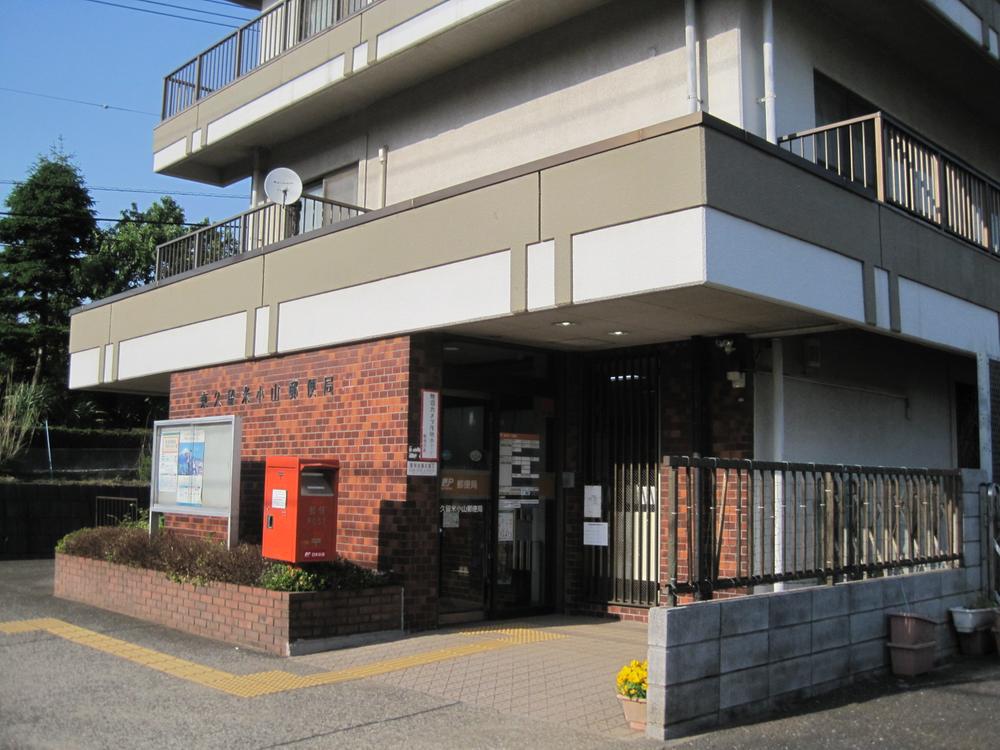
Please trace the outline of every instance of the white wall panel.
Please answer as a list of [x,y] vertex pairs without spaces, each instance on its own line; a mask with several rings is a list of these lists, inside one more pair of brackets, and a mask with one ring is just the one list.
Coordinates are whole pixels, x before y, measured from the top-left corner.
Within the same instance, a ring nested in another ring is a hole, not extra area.
[[379,337],[510,314],[510,251],[491,254],[279,304],[278,348],[281,352]]
[[797,239],[709,208],[706,215],[707,279],[709,283],[749,293],[769,299],[859,322],[864,322],[864,300],[862,266],[860,262]]
[[421,40],[488,8],[498,5],[506,0],[446,0],[446,1],[378,35],[376,43],[376,55],[379,59]]
[[69,373],[69,388],[74,389],[97,385],[100,380],[100,346],[90,349],[70,354]]
[[303,74],[208,124],[207,129],[207,143],[211,144],[250,124],[286,107],[344,76],[344,54],[337,57]]
[[123,380],[152,374],[178,371],[190,368],[243,359],[245,354],[247,316],[244,311],[228,316],[192,324],[124,341],[119,344],[118,379]]
[[901,333],[970,352],[984,353],[994,357],[1000,356],[1000,326],[996,312],[902,277],[899,280],[899,296]]
[[187,154],[187,138],[186,136],[159,150],[154,153],[153,162],[154,171],[159,171],[172,164],[184,158]]
[[582,302],[700,283],[704,281],[704,208],[695,208],[575,235],[572,242],[573,264],[573,302]]

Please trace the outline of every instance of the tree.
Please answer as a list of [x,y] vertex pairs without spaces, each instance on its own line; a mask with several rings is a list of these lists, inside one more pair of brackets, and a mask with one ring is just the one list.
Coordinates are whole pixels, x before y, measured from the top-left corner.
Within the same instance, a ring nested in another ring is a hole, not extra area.
[[133,202],[130,209],[121,211],[121,222],[101,233],[96,252],[86,260],[84,296],[96,300],[149,283],[154,278],[156,245],[170,241],[188,232],[183,209],[170,196],[163,196],[143,212]]
[[80,267],[84,257],[92,251],[97,233],[92,201],[78,169],[64,152],[54,149],[49,155],[39,157],[26,180],[16,185],[5,200],[10,213],[0,220],[0,319],[0,366],[12,369],[14,381],[28,381],[33,385],[48,381],[63,387],[66,370],[69,309],[80,302]]

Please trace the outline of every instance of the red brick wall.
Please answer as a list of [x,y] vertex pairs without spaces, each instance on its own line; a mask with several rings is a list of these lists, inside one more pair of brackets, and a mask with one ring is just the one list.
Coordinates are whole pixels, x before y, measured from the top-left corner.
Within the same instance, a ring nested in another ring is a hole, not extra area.
[[174,514],[163,515],[164,521],[164,527],[181,536],[208,538],[222,543],[226,543],[228,532],[228,521],[224,518],[208,516]]
[[321,638],[400,628],[401,589],[396,586],[356,591],[282,592],[216,582],[200,586],[171,582],[163,573],[61,554],[56,554],[54,596],[81,602],[183,631],[280,655],[288,655],[290,642],[303,638]]
[[[175,419],[226,414],[243,416],[240,540],[260,541],[263,500],[263,466],[267,455],[297,455],[313,458],[336,458],[340,460],[338,527],[338,552],[350,560],[373,567],[379,564],[380,503],[405,501],[407,496],[406,461],[409,397],[410,340],[404,337],[177,373],[171,376],[170,417]],[[290,398],[291,384],[297,385],[297,398]],[[263,388],[263,402],[258,401],[259,388]],[[280,387],[275,401],[271,388]],[[316,381],[310,396],[309,380]],[[324,393],[324,383],[328,383],[331,393]],[[202,406],[202,396],[207,395],[207,406]]]

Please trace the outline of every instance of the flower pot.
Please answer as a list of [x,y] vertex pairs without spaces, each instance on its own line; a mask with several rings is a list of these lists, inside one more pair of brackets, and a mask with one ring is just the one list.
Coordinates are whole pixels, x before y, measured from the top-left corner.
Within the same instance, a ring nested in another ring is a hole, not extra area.
[[991,634],[991,630],[987,628],[981,628],[971,633],[958,631],[958,640],[960,651],[963,655],[972,656],[983,656],[992,653],[995,647],[994,637]]
[[890,650],[892,670],[894,675],[905,677],[913,677],[930,671],[934,663],[936,645],[934,641],[909,645],[907,644],[887,643]]
[[625,718],[631,729],[639,731],[644,731],[646,726],[647,712],[647,705],[645,699],[632,699],[619,694],[617,697],[621,704]]
[[975,608],[955,607],[950,609],[956,631],[960,633],[972,633],[981,629],[987,629],[994,623],[998,611],[994,608]]
[[890,628],[890,640],[893,644],[908,645],[921,644],[934,641],[937,622],[932,618],[917,614],[896,612],[889,614]]

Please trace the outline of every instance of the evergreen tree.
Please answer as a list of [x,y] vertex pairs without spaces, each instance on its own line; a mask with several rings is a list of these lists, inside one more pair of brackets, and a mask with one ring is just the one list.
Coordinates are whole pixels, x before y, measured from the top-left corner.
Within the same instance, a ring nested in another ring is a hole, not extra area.
[[0,221],[0,366],[13,369],[15,379],[36,384],[48,382],[63,390],[67,369],[68,311],[80,302],[80,267],[86,255],[93,251],[97,231],[92,201],[79,171],[66,154],[54,149],[50,155],[39,157],[27,179],[15,186],[6,199],[9,214]]

